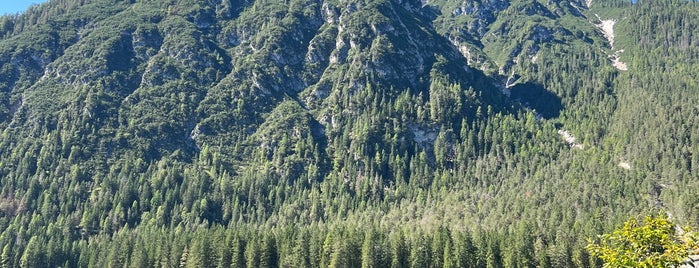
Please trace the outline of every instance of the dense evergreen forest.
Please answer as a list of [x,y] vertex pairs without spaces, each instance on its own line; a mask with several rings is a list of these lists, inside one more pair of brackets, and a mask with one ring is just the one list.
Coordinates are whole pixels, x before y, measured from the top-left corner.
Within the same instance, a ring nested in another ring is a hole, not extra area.
[[599,267],[603,263],[584,249],[588,241],[620,225],[633,214],[666,213],[678,224],[699,227],[699,8],[697,1],[673,0],[571,0],[91,0],[52,0],[20,14],[0,17],[0,261],[1,267]]

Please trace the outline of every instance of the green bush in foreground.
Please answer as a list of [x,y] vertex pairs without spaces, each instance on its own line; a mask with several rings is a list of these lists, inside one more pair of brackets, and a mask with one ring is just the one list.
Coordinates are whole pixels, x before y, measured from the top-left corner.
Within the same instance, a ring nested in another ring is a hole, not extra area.
[[604,267],[672,267],[686,262],[689,255],[697,250],[696,235],[688,228],[677,228],[664,213],[657,216],[647,216],[640,222],[633,218],[624,223],[622,227],[609,234],[602,235],[597,243],[591,242],[587,247],[588,251],[593,255],[598,257],[604,261]]

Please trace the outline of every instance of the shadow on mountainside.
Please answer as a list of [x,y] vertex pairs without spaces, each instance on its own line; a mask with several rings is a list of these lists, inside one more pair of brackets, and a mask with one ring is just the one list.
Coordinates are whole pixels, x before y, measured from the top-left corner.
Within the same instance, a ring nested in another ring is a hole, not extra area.
[[555,94],[545,89],[542,84],[528,82],[526,83],[516,85],[510,88],[512,98],[519,101],[527,107],[533,109],[547,119],[555,118],[559,116],[560,112],[563,108],[561,98]]

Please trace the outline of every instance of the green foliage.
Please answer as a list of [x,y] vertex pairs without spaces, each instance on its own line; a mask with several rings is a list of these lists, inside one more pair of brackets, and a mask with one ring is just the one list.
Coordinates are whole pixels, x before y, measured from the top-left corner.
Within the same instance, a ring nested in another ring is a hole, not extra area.
[[[219,0],[53,0],[21,14],[0,19],[0,265],[62,267],[230,267],[410,267],[599,267],[601,262],[586,251],[584,238],[607,232],[630,215],[664,206],[682,224],[699,226],[699,148],[697,82],[697,3],[677,0],[593,2],[589,8],[584,1],[431,1],[425,5],[418,1]],[[615,19],[615,46],[629,70],[616,70],[609,61],[610,45],[597,28],[595,13],[602,19]],[[575,143],[565,142],[558,130],[576,137]]]
[[664,214],[657,216],[646,216],[640,222],[633,218],[624,223],[624,225],[611,233],[602,235],[599,243],[591,243],[586,248],[595,256],[599,257],[605,262],[604,267],[671,267],[679,265],[687,261],[689,255],[699,249],[694,233],[687,228],[678,228]]

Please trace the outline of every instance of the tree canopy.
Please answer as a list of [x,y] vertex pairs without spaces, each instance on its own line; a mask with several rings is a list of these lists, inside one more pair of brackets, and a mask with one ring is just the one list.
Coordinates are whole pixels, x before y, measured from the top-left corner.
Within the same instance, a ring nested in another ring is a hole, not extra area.
[[604,261],[604,267],[614,268],[625,267],[675,267],[688,261],[689,255],[699,251],[696,234],[688,227],[680,228],[670,221],[666,214],[660,214],[656,216],[646,216],[640,221],[632,217],[619,228],[608,234],[601,235],[598,242],[592,243],[586,247],[591,253]]

